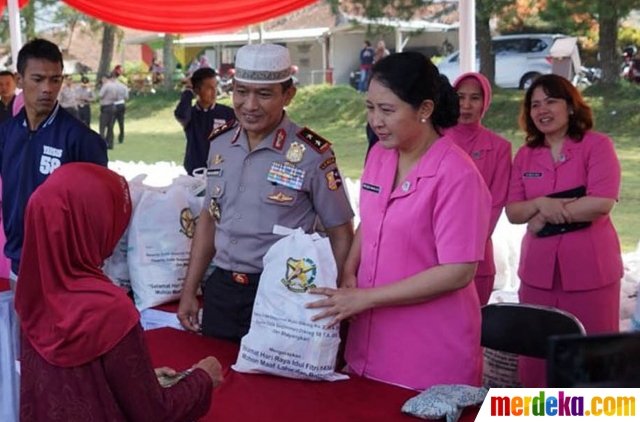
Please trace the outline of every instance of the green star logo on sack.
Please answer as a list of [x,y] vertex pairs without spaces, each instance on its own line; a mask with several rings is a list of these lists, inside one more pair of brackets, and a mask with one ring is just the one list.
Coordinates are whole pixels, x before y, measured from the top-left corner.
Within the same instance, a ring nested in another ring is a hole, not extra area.
[[303,293],[311,288],[315,288],[314,282],[317,274],[317,268],[315,263],[310,258],[300,258],[302,259],[289,258],[286,263],[286,277],[280,281],[287,287],[288,290],[297,293]]

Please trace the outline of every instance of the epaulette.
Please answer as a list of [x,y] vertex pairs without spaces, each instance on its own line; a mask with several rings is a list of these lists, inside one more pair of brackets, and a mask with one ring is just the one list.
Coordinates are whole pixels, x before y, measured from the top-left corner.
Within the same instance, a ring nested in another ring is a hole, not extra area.
[[321,154],[325,152],[331,147],[331,143],[314,132],[308,128],[304,126],[297,134],[298,137],[313,148],[315,150]]
[[235,119],[231,119],[222,125],[218,127],[213,129],[206,139],[209,141],[211,141],[218,136],[232,129],[237,125],[237,121]]

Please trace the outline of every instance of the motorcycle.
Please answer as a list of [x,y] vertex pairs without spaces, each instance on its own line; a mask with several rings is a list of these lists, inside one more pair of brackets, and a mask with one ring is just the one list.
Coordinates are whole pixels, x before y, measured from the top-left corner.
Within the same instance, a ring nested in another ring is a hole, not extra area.
[[573,82],[574,86],[578,87],[583,89],[592,85],[600,81],[601,77],[601,69],[594,67],[589,67],[581,66],[581,70],[574,75]]
[[640,83],[640,58],[636,58],[638,59],[632,59],[629,65],[628,71],[627,74],[627,79],[631,82],[636,83]]
[[629,73],[632,66],[633,59],[637,52],[637,48],[632,45],[624,47],[622,56],[623,62],[621,66],[621,71],[620,76],[624,79],[629,79]]

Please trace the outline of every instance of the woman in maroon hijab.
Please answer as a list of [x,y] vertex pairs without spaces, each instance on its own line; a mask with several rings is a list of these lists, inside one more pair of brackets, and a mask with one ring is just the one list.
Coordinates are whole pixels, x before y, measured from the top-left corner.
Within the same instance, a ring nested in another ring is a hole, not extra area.
[[126,181],[108,169],[89,163],[72,163],[60,167],[32,195],[27,206],[25,221],[25,238],[14,306],[20,318],[22,333],[20,421],[25,422],[72,421],[190,421],[202,416],[209,410],[212,390],[222,379],[220,363],[211,356],[197,364],[189,375],[172,387],[162,388],[157,380],[144,339],[138,312],[124,291],[110,282],[100,269],[103,260],[109,256],[128,225],[131,214],[131,202]]

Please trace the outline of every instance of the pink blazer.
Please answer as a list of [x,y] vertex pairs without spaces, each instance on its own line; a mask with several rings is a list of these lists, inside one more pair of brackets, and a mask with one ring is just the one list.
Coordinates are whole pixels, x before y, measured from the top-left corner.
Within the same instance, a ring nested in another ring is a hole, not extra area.
[[[521,256],[518,274],[523,283],[537,288],[552,289],[554,269],[558,263],[564,291],[581,291],[595,289],[619,281],[623,274],[619,239],[608,214],[595,220],[588,228],[560,235],[539,238],[528,232],[523,239]],[[621,171],[612,140],[602,133],[588,132],[582,142],[565,141],[561,153],[563,158],[555,165],[548,147],[531,148],[523,145],[517,153],[513,165],[509,191],[508,203],[523,201],[582,186],[586,186],[588,196],[618,199],[621,176]]]

